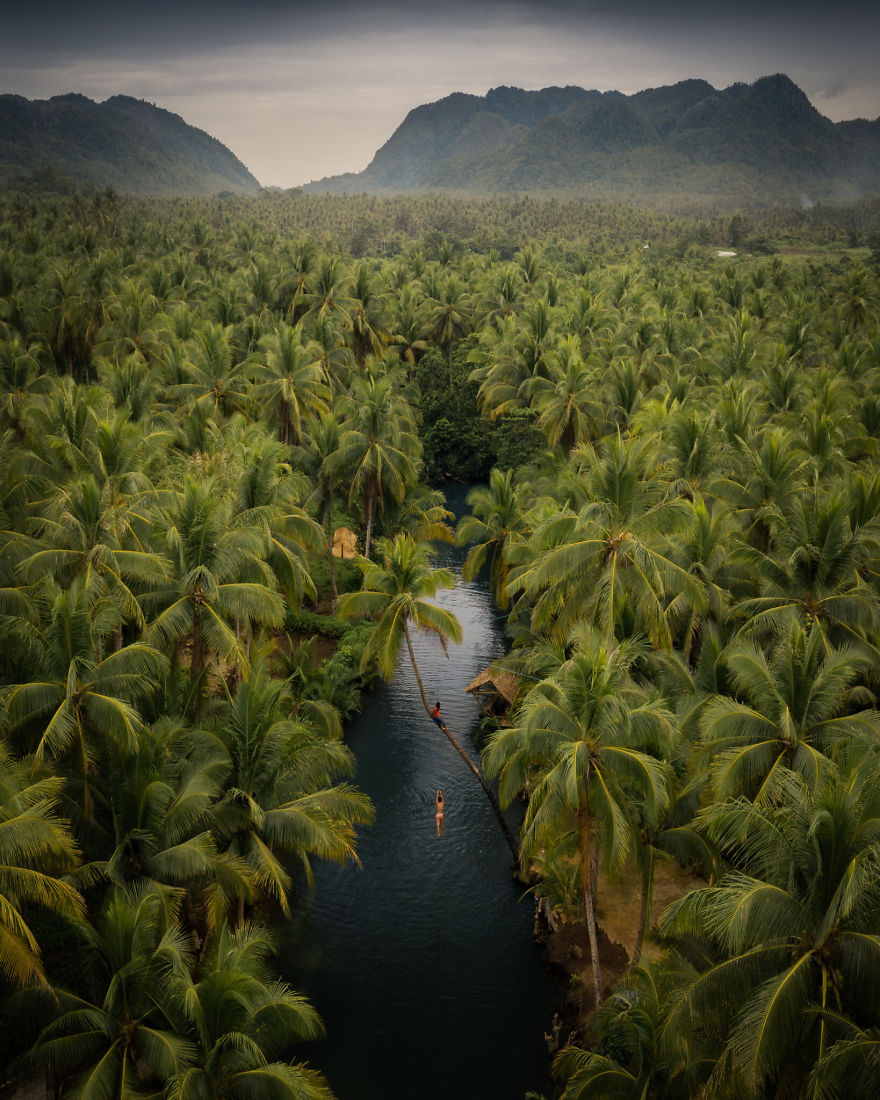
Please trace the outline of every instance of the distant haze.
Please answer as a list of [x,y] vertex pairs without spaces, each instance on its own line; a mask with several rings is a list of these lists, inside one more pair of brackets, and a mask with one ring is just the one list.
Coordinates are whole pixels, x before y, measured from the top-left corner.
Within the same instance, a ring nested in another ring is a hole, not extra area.
[[538,0],[395,4],[331,0],[308,5],[282,0],[162,0],[134,5],[88,0],[72,5],[64,0],[36,1],[4,14],[0,56],[0,90],[40,99],[75,90],[100,101],[118,92],[144,99],[175,112],[225,143],[264,185],[295,186],[328,175],[363,169],[411,108],[457,91],[481,94],[502,83],[531,89],[566,84],[628,93],[697,76],[719,87],[778,72],[790,75],[822,113],[833,120],[880,117],[880,5],[859,0],[844,5],[742,1],[732,5],[676,0],[660,5],[644,0]]

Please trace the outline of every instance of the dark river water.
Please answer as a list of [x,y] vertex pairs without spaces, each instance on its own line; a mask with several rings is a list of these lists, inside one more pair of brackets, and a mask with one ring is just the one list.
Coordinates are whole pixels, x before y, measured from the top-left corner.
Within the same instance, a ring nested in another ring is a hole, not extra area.
[[[511,876],[511,856],[482,790],[463,762],[425,714],[404,647],[393,683],[379,687],[347,726],[347,740],[357,758],[356,783],[374,800],[376,824],[359,832],[360,867],[317,866],[314,887],[282,930],[280,965],[285,978],[310,997],[325,1022],[328,1038],[302,1048],[301,1057],[324,1072],[339,1100],[522,1100],[527,1090],[549,1093],[548,1055],[544,1038],[560,996],[532,939],[533,903]],[[449,728],[473,755],[479,716],[475,701],[462,689],[490,660],[503,654],[503,639],[485,580],[464,584],[459,577],[464,551],[442,546],[436,563],[456,570],[457,588],[438,594],[437,601],[454,612],[464,628],[464,643],[449,647],[449,661],[436,641],[414,637],[417,658],[431,702],[439,698]],[[441,786],[446,800],[446,836],[436,838],[433,792]],[[447,492],[450,506],[460,514],[466,490]],[[513,809],[508,819],[516,833]]]

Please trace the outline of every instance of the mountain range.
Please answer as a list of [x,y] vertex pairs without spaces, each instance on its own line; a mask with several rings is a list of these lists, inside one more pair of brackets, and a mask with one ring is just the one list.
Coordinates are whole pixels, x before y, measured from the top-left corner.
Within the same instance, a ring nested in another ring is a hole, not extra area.
[[32,101],[17,95],[0,95],[0,183],[31,185],[35,189],[112,188],[125,193],[169,195],[191,195],[223,192],[256,193],[260,183],[224,144],[187,123],[179,116],[141,100],[119,94],[99,104],[78,93]]
[[456,93],[412,110],[363,172],[327,178],[307,185],[306,190],[330,192],[392,192],[449,190],[476,194],[522,192],[598,198],[641,199],[676,197],[732,199],[760,204],[813,201],[851,202],[867,194],[880,194],[880,119],[834,123],[822,115],[787,76],[779,74],[717,90],[705,80],[693,79],[628,95],[569,86],[530,91],[514,87],[495,87],[484,96]]

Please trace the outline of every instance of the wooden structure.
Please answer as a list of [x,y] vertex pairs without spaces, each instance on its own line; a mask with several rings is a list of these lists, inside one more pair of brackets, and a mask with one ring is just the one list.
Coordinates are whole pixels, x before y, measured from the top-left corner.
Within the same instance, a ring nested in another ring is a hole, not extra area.
[[475,696],[484,714],[495,717],[504,716],[513,704],[517,694],[520,679],[514,674],[491,665],[475,677],[463,690]]

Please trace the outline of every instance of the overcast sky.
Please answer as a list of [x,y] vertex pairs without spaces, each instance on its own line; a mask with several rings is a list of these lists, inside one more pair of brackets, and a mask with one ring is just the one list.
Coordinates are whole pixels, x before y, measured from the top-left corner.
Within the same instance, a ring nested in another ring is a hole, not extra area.
[[629,93],[691,77],[704,78],[719,88],[778,72],[789,74],[822,113],[833,120],[880,117],[880,3],[856,0],[841,4],[742,0],[724,6],[712,0],[519,0],[375,2],[371,0],[156,0],[35,0],[12,7],[6,0],[0,35],[0,90],[40,99],[75,90],[99,101],[120,93],[142,98],[174,112],[226,143],[264,185],[294,186],[323,176],[363,169],[411,108],[459,90],[479,94],[501,84],[533,89],[559,84]]

